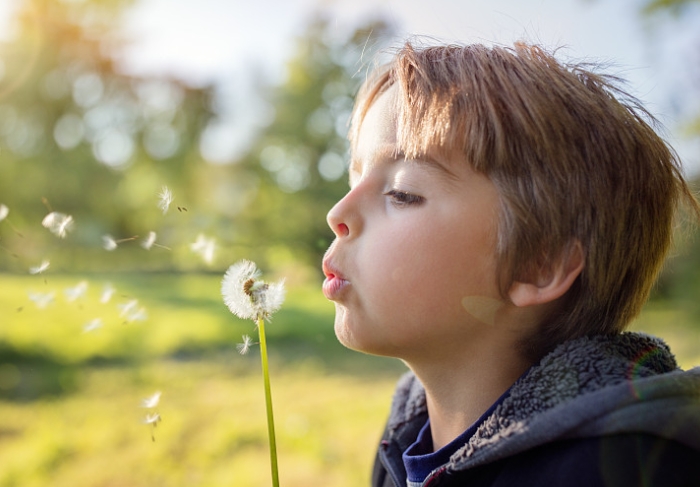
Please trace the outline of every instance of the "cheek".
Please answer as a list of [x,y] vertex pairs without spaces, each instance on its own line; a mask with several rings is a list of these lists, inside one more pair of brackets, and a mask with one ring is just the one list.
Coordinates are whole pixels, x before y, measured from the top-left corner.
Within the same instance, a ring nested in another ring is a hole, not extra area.
[[405,227],[394,231],[386,232],[377,238],[367,239],[373,243],[366,248],[367,262],[367,271],[373,275],[373,281],[378,285],[387,286],[386,291],[390,291],[395,286],[400,286],[408,284],[416,280],[423,274],[430,271],[431,263],[430,244],[420,231],[411,231],[411,227]]

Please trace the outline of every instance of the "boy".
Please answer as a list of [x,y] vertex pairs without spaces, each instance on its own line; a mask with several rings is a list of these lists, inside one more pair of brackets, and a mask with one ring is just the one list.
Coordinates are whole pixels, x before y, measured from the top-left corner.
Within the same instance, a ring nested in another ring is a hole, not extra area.
[[363,352],[400,358],[411,369],[399,382],[373,471],[373,486],[495,486],[700,485],[700,368],[681,372],[666,345],[656,338],[622,331],[644,304],[669,248],[676,209],[684,201],[698,215],[698,205],[682,176],[677,157],[644,120],[650,117],[633,98],[615,88],[609,79],[576,66],[561,64],[544,49],[519,43],[510,48],[475,45],[416,48],[409,44],[365,82],[357,98],[350,129],[351,159],[349,192],[327,215],[336,237],[324,260],[324,294],[336,304],[335,334],[345,346]]

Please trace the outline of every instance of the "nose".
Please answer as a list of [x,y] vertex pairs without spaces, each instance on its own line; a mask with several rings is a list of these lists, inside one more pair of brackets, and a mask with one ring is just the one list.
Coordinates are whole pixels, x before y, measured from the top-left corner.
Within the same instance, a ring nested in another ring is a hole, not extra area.
[[351,226],[354,234],[357,225],[354,223],[357,217],[353,216],[353,212],[350,207],[351,194],[349,193],[335,204],[327,214],[327,222],[331,229],[338,238],[351,236]]

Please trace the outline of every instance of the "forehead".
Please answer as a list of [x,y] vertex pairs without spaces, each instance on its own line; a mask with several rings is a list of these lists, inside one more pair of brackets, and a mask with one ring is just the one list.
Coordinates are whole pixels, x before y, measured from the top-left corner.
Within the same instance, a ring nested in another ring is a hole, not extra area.
[[376,98],[362,120],[353,149],[353,165],[360,164],[370,153],[379,149],[397,152],[398,148],[396,148],[398,120],[398,88],[392,86]]
[[[453,154],[447,154],[447,151],[440,151],[437,147],[429,148],[422,154],[406,158],[406,153],[399,141],[399,131],[404,130],[412,131],[410,127],[404,127],[399,121],[401,106],[401,99],[398,87],[393,85],[376,97],[361,122],[351,152],[351,160],[350,173],[362,173],[363,167],[375,161],[388,161],[402,159],[407,159],[429,169],[439,169],[443,175],[454,176],[452,167],[456,161],[463,159]],[[405,134],[410,138],[418,136],[418,134]]]

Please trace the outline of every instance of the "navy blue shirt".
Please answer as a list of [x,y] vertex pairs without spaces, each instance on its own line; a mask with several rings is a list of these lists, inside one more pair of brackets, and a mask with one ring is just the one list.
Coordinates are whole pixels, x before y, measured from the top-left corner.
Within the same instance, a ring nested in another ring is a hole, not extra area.
[[495,409],[510,394],[510,387],[486,412],[465,431],[454,440],[437,451],[433,451],[433,446],[430,422],[429,418],[418,434],[416,441],[403,452],[402,457],[406,469],[408,485],[415,484],[420,485],[431,472],[447,463],[452,455],[466,444],[486,418],[492,414]]

